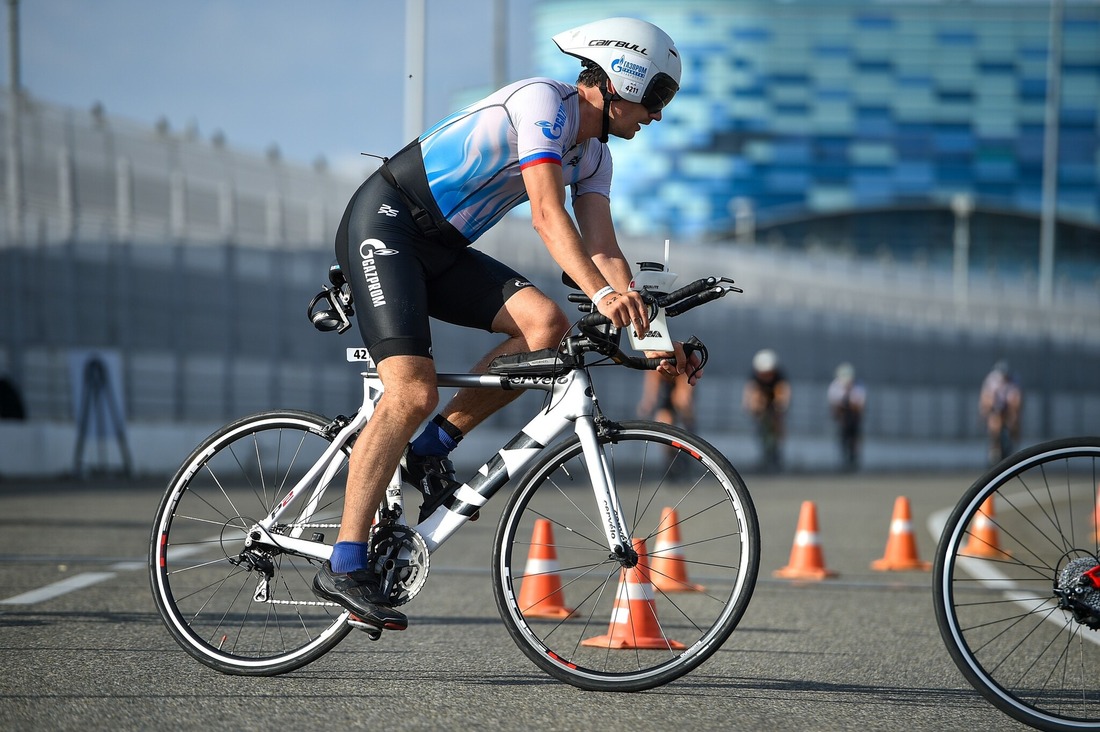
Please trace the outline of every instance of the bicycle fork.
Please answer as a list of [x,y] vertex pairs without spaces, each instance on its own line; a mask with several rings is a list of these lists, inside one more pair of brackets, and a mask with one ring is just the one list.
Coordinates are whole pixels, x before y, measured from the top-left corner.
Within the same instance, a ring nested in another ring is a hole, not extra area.
[[595,425],[595,419],[590,415],[576,419],[575,429],[581,443],[586,465],[592,480],[592,488],[603,519],[603,528],[607,539],[611,557],[625,566],[634,566],[637,562],[637,554],[633,548],[629,528],[625,525],[621,507],[605,452],[599,442]]

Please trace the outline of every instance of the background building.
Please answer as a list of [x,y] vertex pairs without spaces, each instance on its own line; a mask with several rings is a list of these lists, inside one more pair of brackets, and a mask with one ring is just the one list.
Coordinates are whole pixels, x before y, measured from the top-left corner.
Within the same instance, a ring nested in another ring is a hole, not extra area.
[[[600,16],[640,14],[671,33],[684,57],[683,88],[660,122],[645,130],[634,143],[615,147],[617,214],[632,232],[700,238],[742,238],[799,250],[817,248],[950,267],[953,262],[953,232],[960,209],[969,228],[971,266],[1005,275],[1037,274],[1044,173],[1044,141],[1048,99],[1057,107],[1057,276],[1097,281],[1100,265],[1100,2],[1067,0],[1055,45],[1060,62],[1051,68],[1051,3],[1037,0],[894,0],[874,2],[851,0],[687,0],[675,3],[549,1],[537,6],[539,38]],[[577,64],[550,44],[536,44],[538,69],[551,76],[574,74]]]

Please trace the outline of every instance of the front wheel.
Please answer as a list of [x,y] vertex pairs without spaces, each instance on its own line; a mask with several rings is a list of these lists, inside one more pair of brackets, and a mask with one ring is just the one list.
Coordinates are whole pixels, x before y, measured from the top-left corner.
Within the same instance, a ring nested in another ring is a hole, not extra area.
[[535,664],[560,680],[588,690],[637,691],[663,685],[691,671],[721,647],[741,619],[754,589],[759,563],[759,530],[754,506],[742,479],[725,457],[707,442],[679,428],[655,422],[634,421],[615,426],[599,438],[627,526],[631,528],[638,559],[611,556],[603,528],[605,507],[596,505],[581,445],[576,437],[553,446],[519,482],[500,521],[495,542],[492,572],[497,606],[514,641]]
[[[272,411],[248,417],[226,426],[205,440],[191,455],[170,482],[155,519],[151,540],[150,567],[153,597],[166,626],[183,649],[203,663],[227,674],[272,676],[294,670],[323,655],[348,634],[347,614],[341,606],[317,600],[310,587],[318,567],[317,560],[263,546],[245,546],[251,527],[270,514],[333,441],[322,416],[296,411]],[[321,494],[313,494],[313,486],[295,498],[273,532],[330,544],[336,539],[342,514],[347,460],[343,452],[337,456],[344,463]]]
[[1019,721],[1044,730],[1100,730],[1100,502],[1100,437],[1079,437],[1047,442],[1016,453],[989,470],[965,494],[945,524],[937,550],[934,579],[935,610],[941,635],[953,659],[968,681],[994,705]]

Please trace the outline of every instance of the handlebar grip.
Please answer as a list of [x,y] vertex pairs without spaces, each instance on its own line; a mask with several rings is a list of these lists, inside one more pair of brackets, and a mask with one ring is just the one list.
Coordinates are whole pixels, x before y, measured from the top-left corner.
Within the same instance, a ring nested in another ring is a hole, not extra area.
[[687,285],[659,298],[659,303],[662,307],[666,307],[681,300],[704,291],[713,286],[717,283],[717,279],[713,277],[707,277],[695,281]]
[[611,320],[597,311],[584,315],[578,322],[579,326],[584,327],[599,327],[611,324]]
[[676,316],[696,307],[719,298],[725,295],[727,290],[719,286],[716,286],[667,307],[665,311],[667,316],[671,317]]

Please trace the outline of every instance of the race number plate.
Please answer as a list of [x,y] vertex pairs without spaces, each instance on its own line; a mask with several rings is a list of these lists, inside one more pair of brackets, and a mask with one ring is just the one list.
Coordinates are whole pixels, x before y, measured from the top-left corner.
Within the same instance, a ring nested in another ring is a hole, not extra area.
[[375,365],[369,354],[368,350],[364,348],[347,348],[347,353],[346,357],[348,362],[354,362],[365,363],[371,366]]

